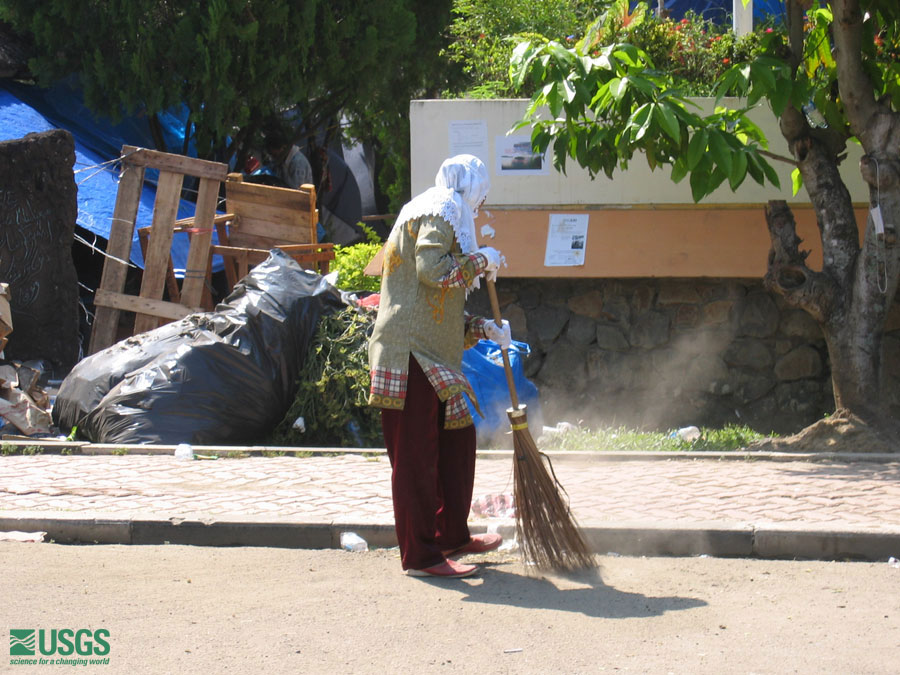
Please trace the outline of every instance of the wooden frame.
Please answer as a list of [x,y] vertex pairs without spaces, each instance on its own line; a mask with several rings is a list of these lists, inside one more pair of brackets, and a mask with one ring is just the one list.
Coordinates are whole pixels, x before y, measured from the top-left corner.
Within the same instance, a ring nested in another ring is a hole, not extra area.
[[[209,261],[209,252],[219,189],[227,174],[227,165],[131,146],[123,146],[121,154],[121,174],[107,248],[107,255],[100,283],[93,300],[96,308],[88,353],[94,353],[116,343],[122,311],[134,311],[135,319],[132,334],[148,331],[158,326],[161,319],[168,321],[180,318],[200,309]],[[199,178],[199,189],[195,215],[192,220],[196,232],[191,238],[185,277],[177,302],[162,300],[170,265],[170,251],[184,176]],[[124,293],[127,270],[145,172],[147,168],[159,170],[159,179],[152,220],[145,248],[145,263],[139,297]]]
[[[112,345],[117,340],[122,310],[135,312],[135,320],[131,335],[151,330],[166,322],[212,307],[210,288],[212,255],[221,255],[225,262],[225,272],[229,291],[253,266],[266,258],[271,248],[281,248],[304,266],[325,274],[335,256],[332,244],[317,242],[317,215],[315,187],[307,184],[296,190],[243,182],[242,174],[227,174],[227,165],[130,146],[122,146],[122,170],[102,277],[94,299],[96,310],[89,350],[91,354]],[[139,297],[123,293],[144,176],[146,168],[159,170],[159,179],[151,226],[137,228],[145,262]],[[190,241],[184,278],[179,289],[171,259],[171,249],[174,232],[187,231]],[[198,198],[194,217],[176,220],[184,176],[199,178]],[[218,196],[223,179],[226,187],[226,214],[215,214]],[[213,227],[220,243],[212,245]],[[168,292],[169,300],[163,300],[164,292]]]

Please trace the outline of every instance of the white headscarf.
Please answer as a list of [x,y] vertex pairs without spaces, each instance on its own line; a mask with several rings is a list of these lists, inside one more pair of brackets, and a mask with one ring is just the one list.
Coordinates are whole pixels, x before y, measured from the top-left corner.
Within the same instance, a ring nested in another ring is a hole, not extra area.
[[435,178],[435,186],[418,195],[402,208],[394,227],[401,226],[405,223],[425,215],[433,215],[442,217],[452,225],[457,240],[463,253],[473,253],[478,247],[475,230],[474,220],[478,213],[478,208],[488,193],[490,186],[489,174],[483,162],[473,155],[461,154],[446,159],[442,164]]

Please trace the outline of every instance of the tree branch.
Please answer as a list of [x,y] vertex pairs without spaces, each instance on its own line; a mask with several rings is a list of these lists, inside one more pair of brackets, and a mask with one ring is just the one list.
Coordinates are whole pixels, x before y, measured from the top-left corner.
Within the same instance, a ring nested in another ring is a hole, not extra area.
[[852,133],[858,138],[867,152],[871,152],[875,147],[884,147],[880,137],[889,131],[889,123],[886,128],[878,124],[872,124],[873,117],[880,112],[879,107],[875,100],[873,86],[863,68],[861,44],[862,26],[862,17],[859,0],[833,0],[834,20],[832,26],[835,49],[835,58],[839,91]]
[[773,160],[780,161],[796,167],[798,163],[795,159],[774,153],[762,149],[758,149],[757,152],[761,155],[765,156]]
[[783,296],[788,304],[805,310],[820,323],[826,323],[833,309],[837,287],[834,281],[829,275],[809,269],[805,261],[810,252],[800,250],[799,246],[803,241],[796,235],[796,222],[786,200],[771,200],[766,207],[766,219],[772,244],[769,255],[767,272],[763,281],[766,288]]

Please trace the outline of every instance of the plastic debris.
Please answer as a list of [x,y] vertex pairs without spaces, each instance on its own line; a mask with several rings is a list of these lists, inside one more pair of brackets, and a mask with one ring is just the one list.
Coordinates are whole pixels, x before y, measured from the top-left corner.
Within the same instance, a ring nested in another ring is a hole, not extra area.
[[18,531],[9,531],[5,532],[0,532],[0,541],[10,541],[26,543],[42,543],[47,533],[43,531],[30,532]]
[[191,445],[187,443],[181,443],[176,446],[174,453],[175,458],[179,460],[193,460],[194,456],[193,449]]
[[694,426],[687,426],[677,430],[676,434],[683,441],[692,443],[701,437],[701,433],[698,427]]
[[506,518],[515,518],[515,507],[513,494],[506,494],[485,495],[473,500],[471,509],[474,515],[485,517]]
[[368,544],[364,539],[354,532],[342,532],[340,538],[342,548],[348,551],[355,552],[363,552],[368,551]]
[[888,560],[889,567],[890,566],[894,568],[900,569],[900,562],[897,558],[891,557]]
[[554,426],[542,426],[542,433],[547,434],[562,434],[570,431],[574,431],[578,429],[578,425],[563,421],[558,423]]

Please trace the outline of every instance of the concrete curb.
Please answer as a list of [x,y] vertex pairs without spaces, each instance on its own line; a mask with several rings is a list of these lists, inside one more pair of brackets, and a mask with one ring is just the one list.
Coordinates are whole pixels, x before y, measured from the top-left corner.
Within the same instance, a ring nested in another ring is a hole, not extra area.
[[[543,452],[553,461],[590,461],[605,462],[670,460],[694,460],[800,462],[828,462],[845,463],[860,462],[883,463],[900,463],[900,453],[855,453],[821,452],[809,453],[759,452],[746,450],[728,451],[686,451],[682,452],[636,451],[559,451],[549,450]],[[1,440],[3,445],[15,448],[40,448],[42,452],[88,455],[173,455],[176,445],[152,445],[104,444],[53,439],[32,439],[9,438]],[[386,454],[385,448],[342,448],[326,447],[193,445],[194,454],[217,455],[223,458],[231,456],[296,455],[301,457],[342,454],[381,456]],[[478,459],[511,459],[512,449],[478,450]]]
[[[663,523],[622,522],[585,525],[581,529],[591,550],[601,555],[664,557],[685,557],[705,555],[713,557],[750,557],[766,559],[793,559],[881,561],[900,556],[900,528],[895,532],[855,530],[819,530],[769,524],[759,525],[715,522],[686,524],[681,522]],[[105,517],[10,514],[0,517],[0,531],[46,532],[46,539],[57,543],[151,545],[171,544],[205,546],[246,546],[313,549],[340,548],[340,534],[347,531],[357,532],[372,548],[389,548],[397,545],[393,524],[346,522],[305,523],[256,520],[191,520],[147,518],[120,519]],[[515,524],[505,523],[496,528],[507,540],[515,536]],[[472,532],[485,532],[487,525],[476,523],[472,525]]]

